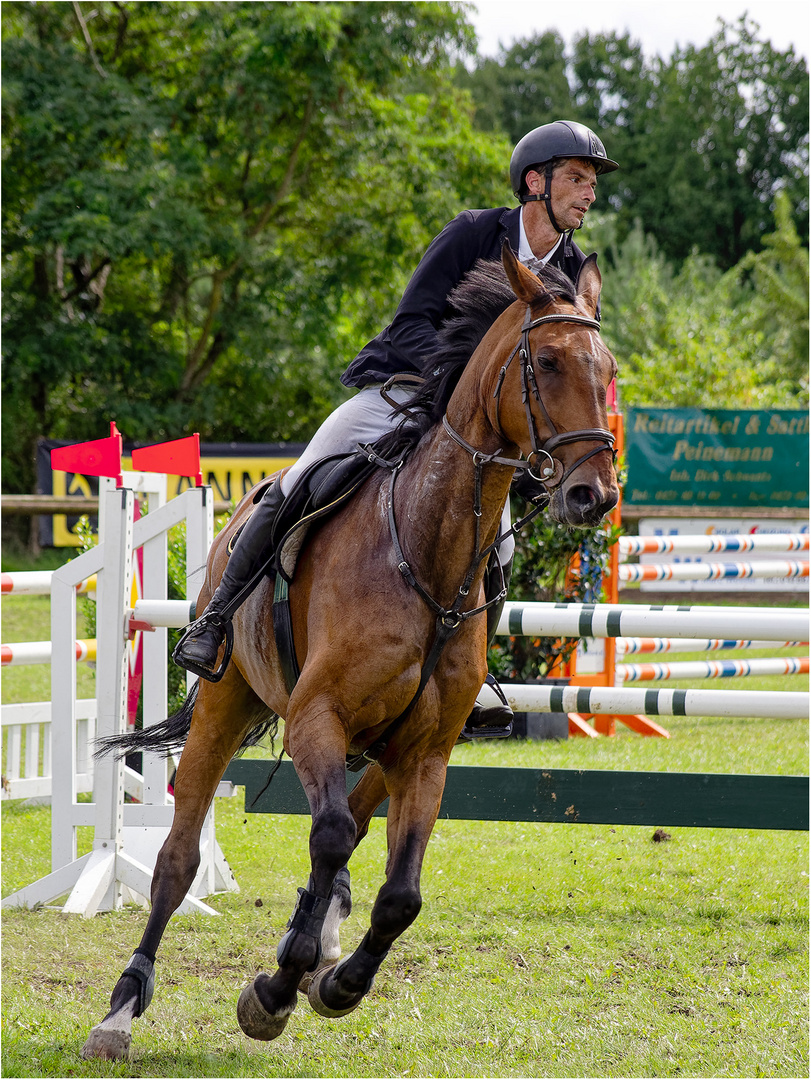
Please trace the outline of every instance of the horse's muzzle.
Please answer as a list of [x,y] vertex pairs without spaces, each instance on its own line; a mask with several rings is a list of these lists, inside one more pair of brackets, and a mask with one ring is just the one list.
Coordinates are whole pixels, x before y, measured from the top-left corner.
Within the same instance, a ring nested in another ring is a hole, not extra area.
[[550,513],[555,520],[567,525],[592,527],[599,525],[605,515],[617,505],[619,492],[615,484],[606,489],[598,482],[593,483],[576,483],[563,489],[559,489],[554,493],[550,506]]

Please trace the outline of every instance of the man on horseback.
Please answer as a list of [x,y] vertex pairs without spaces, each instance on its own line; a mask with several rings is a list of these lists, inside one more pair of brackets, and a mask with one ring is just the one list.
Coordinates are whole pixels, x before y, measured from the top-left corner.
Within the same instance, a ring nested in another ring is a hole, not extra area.
[[[359,444],[372,443],[397,425],[401,416],[392,414],[391,401],[406,404],[410,394],[409,382],[397,382],[397,376],[419,376],[430,369],[440,327],[449,315],[447,297],[480,259],[497,259],[506,239],[522,263],[534,270],[550,263],[575,281],[586,256],[571,239],[595,199],[596,177],[619,167],[607,157],[602,141],[588,128],[575,122],[558,121],[533,129],[515,146],[510,163],[510,180],[520,207],[462,211],[430,244],[406,288],[391,324],[364,347],[347,369],[340,381],[360,391],[334,411],[317,431],[304,453],[282,478],[272,483],[239,535],[222,578],[203,615],[187,631],[174,653],[176,663],[208,679],[220,679],[224,668],[214,671],[228,623],[235,611],[266,572],[275,555],[273,528],[282,505],[299,478],[315,463],[332,455],[356,453]],[[465,738],[510,734],[513,715],[495,680],[488,676],[495,693],[494,704],[477,703],[462,732]],[[508,499],[500,529],[507,534],[497,551],[506,584],[509,580],[514,547]],[[496,566],[485,575],[486,600],[493,600],[502,590],[501,574]],[[487,609],[488,644],[493,639],[504,600]]]

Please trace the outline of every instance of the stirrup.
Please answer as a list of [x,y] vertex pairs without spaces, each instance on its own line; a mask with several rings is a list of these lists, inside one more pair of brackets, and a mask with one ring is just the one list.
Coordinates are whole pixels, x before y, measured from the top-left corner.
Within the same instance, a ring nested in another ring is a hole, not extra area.
[[[205,613],[185,630],[175,647],[172,654],[172,660],[180,667],[210,682],[216,683],[222,679],[229,663],[233,649],[233,627],[230,619],[224,620],[216,611],[209,614]],[[194,661],[181,658],[180,653],[183,645],[192,634],[197,632],[207,624],[212,624],[221,628],[225,635],[225,648],[221,664],[216,670],[212,670]]]
[[[503,711],[510,714],[509,720],[505,724],[469,725],[470,716],[466,722],[457,740],[458,743],[464,743],[484,738],[494,739],[511,737],[513,729],[513,714],[506,697],[494,676],[488,672],[485,682],[495,694],[503,706]],[[495,711],[499,706],[484,706],[474,705],[474,712],[477,707],[487,711],[491,708]]]

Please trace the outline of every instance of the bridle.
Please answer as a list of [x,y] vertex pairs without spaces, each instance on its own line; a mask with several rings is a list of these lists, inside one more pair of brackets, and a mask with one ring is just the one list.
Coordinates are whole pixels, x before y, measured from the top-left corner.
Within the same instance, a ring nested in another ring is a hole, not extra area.
[[[473,447],[455,431],[444,414],[443,421],[445,431],[461,447],[472,455],[474,467],[474,490],[473,511],[475,519],[474,553],[467,572],[451,606],[446,608],[435,600],[419,582],[405,556],[399,537],[394,508],[394,494],[397,478],[405,459],[388,461],[378,456],[371,446],[358,446],[369,458],[390,471],[390,481],[386,499],[387,514],[398,570],[407,584],[417,592],[436,617],[434,639],[422,667],[419,685],[407,707],[386,728],[373,745],[363,752],[347,759],[347,767],[355,772],[371,762],[379,762],[390,740],[412,712],[423,692],[448,641],[466,621],[484,612],[506,598],[506,585],[502,566],[495,560],[501,575],[501,591],[489,601],[472,609],[462,610],[480,566],[510,534],[516,533],[546,507],[553,493],[577,468],[596,454],[607,450],[613,452],[614,437],[608,430],[596,428],[559,432],[543,403],[532,368],[529,335],[531,330],[544,323],[571,322],[599,330],[600,324],[595,319],[573,314],[550,314],[533,320],[528,306],[519,341],[500,371],[494,395],[497,415],[501,390],[508,367],[516,354],[520,355],[522,399],[525,407],[532,448],[528,459],[503,457],[499,451],[488,454]],[[480,520],[482,516],[482,485],[484,467],[489,464],[501,464],[524,470],[540,483],[545,493],[527,515],[482,550],[480,546]],[[601,444],[582,456],[567,469],[551,454],[557,447],[579,441],[595,441]],[[546,440],[540,441],[531,407],[530,395],[534,396],[552,434]],[[532,470],[542,455],[548,462],[541,475]],[[558,465],[563,475],[553,484]]]
[[[502,456],[500,450],[491,455],[475,449],[454,430],[445,415],[442,423],[449,436],[472,456],[477,471],[488,463],[503,464],[525,471],[543,487],[547,502],[554,491],[562,485],[574,471],[595,455],[604,451],[613,452],[614,436],[610,431],[600,428],[593,428],[559,432],[542,399],[532,365],[529,335],[531,330],[542,324],[563,322],[579,324],[600,331],[600,323],[596,320],[582,315],[557,313],[532,319],[531,308],[528,304],[521,330],[521,338],[500,370],[494,395],[498,415],[501,391],[507,371],[517,353],[521,363],[521,388],[532,450],[527,458],[512,459]],[[601,444],[581,456],[566,469],[558,458],[553,457],[553,452],[561,446],[580,441],[597,442]],[[540,439],[531,405],[531,396],[535,399],[551,434],[544,440]],[[477,476],[477,489],[481,481]],[[541,469],[542,458],[546,462]]]

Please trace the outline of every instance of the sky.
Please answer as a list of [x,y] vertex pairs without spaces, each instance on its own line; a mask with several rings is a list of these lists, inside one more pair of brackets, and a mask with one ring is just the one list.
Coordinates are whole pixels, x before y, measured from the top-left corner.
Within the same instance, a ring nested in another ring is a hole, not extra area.
[[641,43],[644,54],[668,59],[677,45],[704,45],[717,30],[719,16],[726,22],[735,22],[746,12],[761,28],[761,36],[782,52],[792,46],[795,52],[809,60],[809,0],[653,0],[580,0],[551,4],[538,0],[474,0],[469,15],[479,37],[479,55],[495,56],[500,42],[508,46],[516,39],[555,29],[569,46],[580,32],[626,32]]

